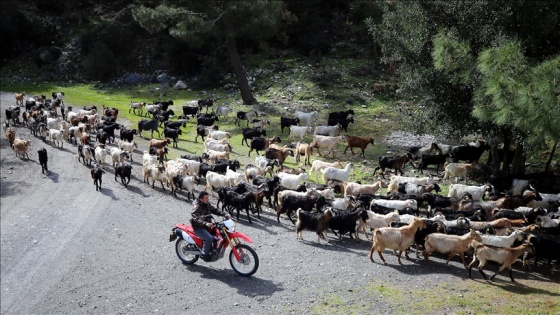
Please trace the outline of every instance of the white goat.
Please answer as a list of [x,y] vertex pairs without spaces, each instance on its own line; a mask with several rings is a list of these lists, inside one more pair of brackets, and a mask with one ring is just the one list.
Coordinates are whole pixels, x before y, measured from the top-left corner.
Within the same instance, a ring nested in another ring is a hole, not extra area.
[[311,146],[317,148],[317,153],[318,151],[319,156],[322,156],[320,149],[327,149],[327,153],[324,155],[327,156],[331,152],[334,159],[334,149],[337,143],[341,141],[346,141],[346,137],[344,135],[342,136],[333,137],[327,136],[315,135],[311,144]]
[[333,136],[337,136],[339,135],[342,128],[340,124],[338,124],[334,126],[316,126],[314,131],[314,135]]
[[229,169],[229,165],[226,170],[226,176],[231,179],[233,185],[236,185],[240,183],[245,181],[245,178],[243,174],[239,173]]
[[129,142],[125,140],[119,140],[118,142],[118,146],[121,150],[130,152],[130,160],[133,161],[132,154],[133,150],[139,147],[135,141]]
[[294,116],[300,119],[300,123],[304,126],[310,126],[313,118],[318,112],[317,111],[307,112],[295,111]]
[[358,226],[356,230],[356,238],[359,239],[359,232],[362,231],[368,240],[369,237],[366,231],[366,226],[372,229],[383,227],[387,227],[393,222],[400,222],[400,217],[398,211],[391,212],[384,215],[378,214],[370,210],[366,210],[368,218],[365,222],[363,220],[359,220]]
[[525,238],[522,232],[518,230],[514,230],[512,234],[508,236],[501,236],[485,234],[478,232],[476,232],[480,234],[482,240],[481,242],[485,245],[490,245],[498,247],[512,247],[516,240],[521,241]]
[[213,191],[218,188],[223,187],[231,187],[232,185],[233,180],[224,175],[210,171],[208,171],[206,175],[206,186],[204,190],[211,188],[212,192],[214,195]]
[[289,189],[293,189],[295,190],[300,185],[303,180],[308,180],[308,176],[306,173],[302,173],[297,175],[280,172],[276,175],[280,178],[280,184],[285,187]]
[[324,183],[328,183],[326,182],[331,179],[347,182],[351,173],[351,172],[354,168],[354,164],[352,162],[348,162],[345,168],[343,169],[339,169],[335,167],[327,167],[320,172],[324,175],[323,176]]
[[212,139],[219,140],[221,140],[225,138],[230,138],[230,134],[231,133],[220,130],[210,129],[208,131],[208,137]]
[[330,163],[332,162],[327,162],[319,160],[315,160],[312,164],[312,166],[309,172],[310,176],[315,170],[315,180],[317,183],[318,179],[318,175],[321,171],[327,167],[332,167],[341,168],[343,167],[341,163],[342,162],[337,161]]
[[201,162],[187,159],[180,158],[176,158],[177,161],[187,165],[188,170],[187,174],[190,175],[197,175],[199,174]]
[[299,136],[301,140],[302,142],[303,140],[303,139],[308,132],[310,133],[313,131],[311,127],[305,126],[299,126],[293,125],[291,126],[290,127],[290,136],[289,134],[290,139],[292,139]]
[[488,184],[483,185],[479,186],[471,186],[460,184],[452,184],[449,188],[448,197],[460,198],[466,194],[464,193],[470,193],[473,200],[481,200],[485,193],[487,192],[491,193],[494,190],[492,185]]
[[246,181],[248,182],[258,175],[262,175],[268,172],[268,173],[272,174],[272,168],[271,166],[267,166],[261,167],[251,165],[251,167],[247,166],[245,169],[244,173]]

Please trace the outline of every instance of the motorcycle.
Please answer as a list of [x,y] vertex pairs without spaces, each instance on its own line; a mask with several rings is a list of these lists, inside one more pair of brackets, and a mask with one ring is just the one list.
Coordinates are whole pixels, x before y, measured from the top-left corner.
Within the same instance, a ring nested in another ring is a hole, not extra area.
[[[213,222],[214,226],[211,232],[214,237],[213,245],[209,255],[210,257],[209,262],[216,261],[224,257],[226,249],[230,247],[229,261],[231,266],[235,272],[242,276],[251,276],[256,272],[259,266],[259,259],[254,249],[247,245],[240,243],[240,239],[252,243],[252,239],[243,233],[236,231],[235,223],[232,219],[228,219],[221,222]],[[196,235],[192,226],[183,224],[176,224],[172,229],[170,236],[170,242],[176,240],[175,247],[177,255],[182,262],[187,265],[191,265],[195,263],[203,253],[203,240]]]

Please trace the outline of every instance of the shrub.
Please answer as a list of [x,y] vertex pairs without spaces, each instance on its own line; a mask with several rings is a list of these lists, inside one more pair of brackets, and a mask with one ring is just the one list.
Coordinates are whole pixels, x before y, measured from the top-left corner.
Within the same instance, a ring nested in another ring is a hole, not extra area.
[[116,73],[117,64],[116,57],[112,51],[103,43],[95,43],[91,49],[89,53],[82,62],[81,65],[85,73],[95,79],[101,80],[109,78]]

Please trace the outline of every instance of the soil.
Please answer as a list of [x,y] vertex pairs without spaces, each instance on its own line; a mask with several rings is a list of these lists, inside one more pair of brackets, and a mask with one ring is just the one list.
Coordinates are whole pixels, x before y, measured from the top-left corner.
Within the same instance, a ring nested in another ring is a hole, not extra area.
[[[296,241],[293,224],[283,216],[279,224],[271,209],[266,209],[260,220],[254,218],[250,225],[242,213],[237,229],[253,238],[252,246],[260,257],[260,268],[252,278],[239,277],[231,268],[227,258],[211,263],[199,261],[193,266],[184,266],[176,256],[174,243],[169,242],[169,234],[174,223],[188,223],[192,204],[182,193],[175,199],[167,187],[151,186],[141,181],[141,152],[148,147],[147,142],[137,137],[140,149],[134,153],[133,177],[127,189],[114,179],[112,165],[106,168],[101,191],[96,191],[90,175],[90,168],[77,161],[77,146],[66,142],[61,149],[31,135],[26,127],[16,126],[17,137],[31,140],[30,159],[17,158],[3,135],[0,143],[1,163],[1,314],[141,314],[150,313],[173,314],[232,313],[271,314],[334,313],[348,313],[324,308],[335,296],[345,306],[368,313],[394,313],[394,303],[367,289],[373,285],[386,283],[406,288],[434,288],[440,283],[451,283],[466,280],[466,272],[456,258],[444,272],[442,260],[434,257],[427,266],[415,258],[409,260],[403,259],[403,266],[399,266],[393,253],[387,251],[385,255],[388,265],[382,265],[376,253],[373,264],[368,257],[371,241],[343,238],[339,240],[329,233],[329,243],[317,243],[316,233],[304,231],[304,241]],[[49,174],[41,174],[37,150],[47,148],[49,159]],[[1,112],[14,103],[13,93],[1,93]],[[516,272],[517,279],[524,282],[528,276],[524,273]]]

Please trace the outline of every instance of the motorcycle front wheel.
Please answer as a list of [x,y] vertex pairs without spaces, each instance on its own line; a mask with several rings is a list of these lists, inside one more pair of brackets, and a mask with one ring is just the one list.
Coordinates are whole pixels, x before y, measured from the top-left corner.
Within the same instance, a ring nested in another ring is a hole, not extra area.
[[254,274],[257,270],[259,266],[259,259],[255,251],[249,246],[245,244],[239,244],[235,247],[240,256],[239,262],[234,255],[233,251],[230,252],[229,259],[231,265],[235,272],[242,276],[250,276]]
[[182,238],[179,238],[176,242],[176,253],[179,258],[183,263],[187,265],[191,265],[195,263],[199,258],[199,255],[194,255],[188,252],[194,251],[198,251],[198,248],[193,244],[191,244],[186,241]]

